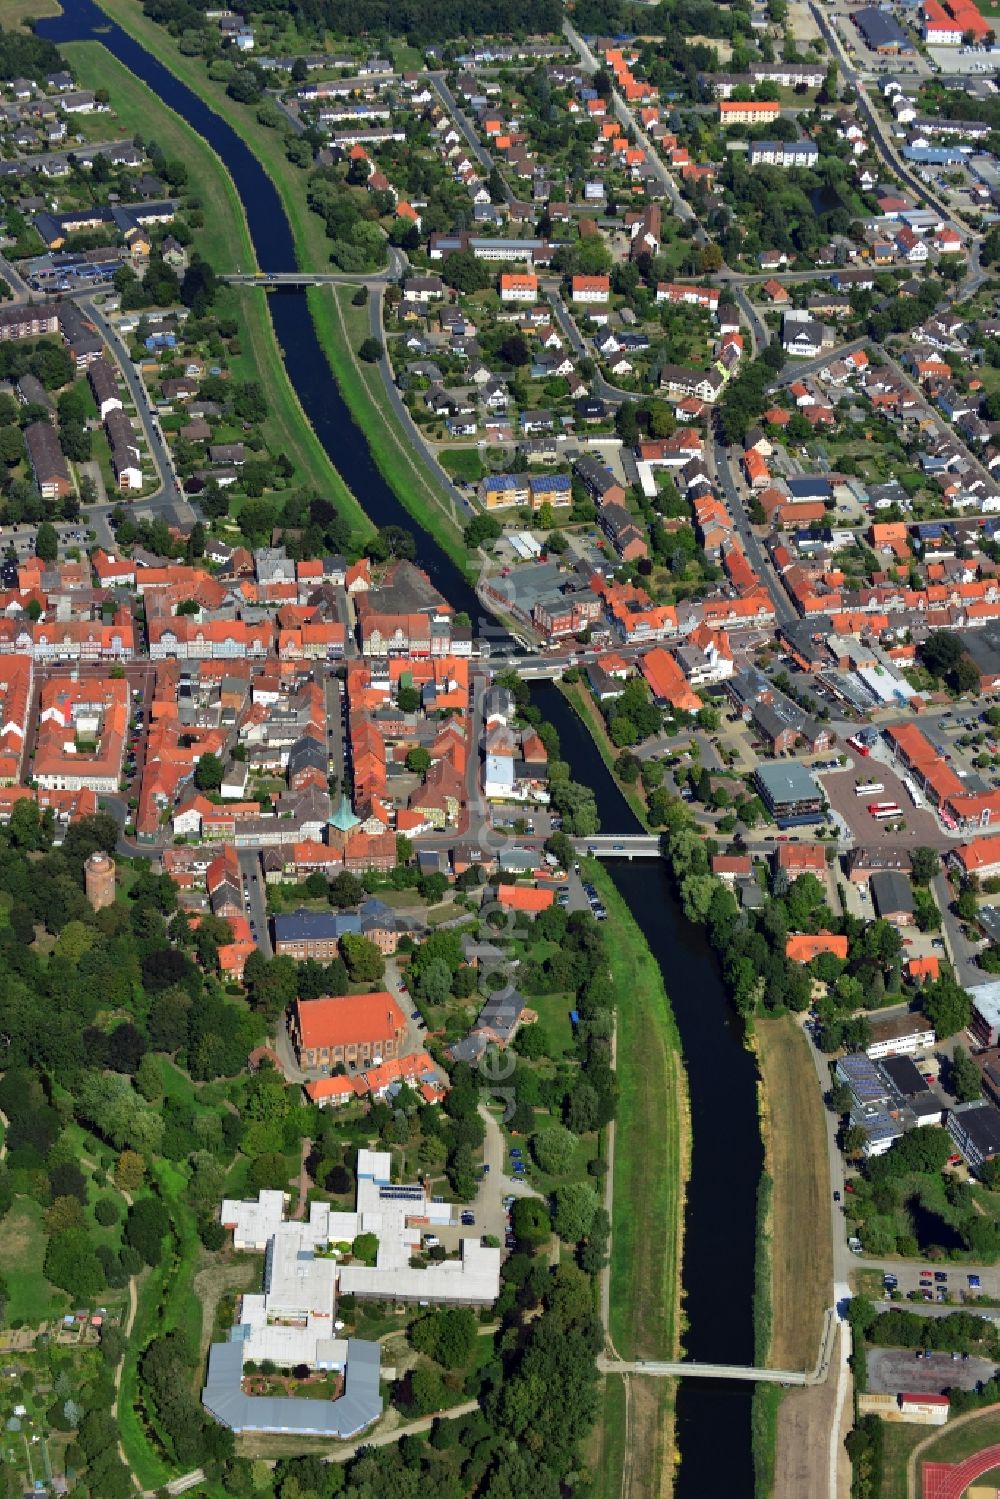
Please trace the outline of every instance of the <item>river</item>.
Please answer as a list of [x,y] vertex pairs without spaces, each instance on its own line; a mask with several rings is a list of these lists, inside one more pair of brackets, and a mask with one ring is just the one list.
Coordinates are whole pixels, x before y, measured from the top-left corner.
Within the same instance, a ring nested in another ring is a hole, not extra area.
[[[753,1362],[752,1310],[756,1191],[763,1160],[756,1113],[756,1067],[744,1047],[712,953],[700,931],[683,918],[662,864],[615,861],[610,871],[663,971],[681,1035],[689,1079],[693,1149],[686,1213],[683,1275],[686,1355],[700,1360],[744,1364]],[[375,524],[402,524],[415,532],[418,560],[451,603],[475,620],[481,616],[480,604],[465,578],[427,532],[416,527],[382,477],[329,372],[302,291],[270,293],[270,310],[291,383],[331,460]],[[38,32],[55,42],[96,38],[209,142],[228,168],[241,197],[261,270],[276,271],[296,269],[291,231],[276,190],[246,145],[221,118],[88,0],[63,0],[64,15],[37,23]],[[677,1430],[682,1462],[674,1490],[680,1499],[711,1493],[748,1496],[754,1491],[750,1446],[750,1392],[744,1385],[682,1380],[677,1396]],[[563,753],[578,780],[594,787],[603,829],[611,832],[641,830],[582,724],[553,686],[537,686],[534,699],[558,729]]]
[[[616,860],[607,866],[661,969],[680,1031],[689,1083],[692,1142],[691,1172],[686,1204],[683,1273],[686,1356],[705,1362],[753,1364],[753,1310],[756,1195],[763,1159],[756,1112],[756,1063],[742,1044],[740,1027],[721,982],[715,958],[702,931],[684,918],[662,862]],[[740,1384],[691,1380],[679,1383],[676,1407],[678,1445],[682,1459],[674,1490],[678,1499],[715,1494],[746,1496],[754,1492],[750,1444],[750,1392]],[[602,830],[629,833],[643,831],[602,760],[594,742],[557,688],[541,683],[533,691],[534,701],[559,732],[561,753],[572,765],[574,778],[595,788]]]

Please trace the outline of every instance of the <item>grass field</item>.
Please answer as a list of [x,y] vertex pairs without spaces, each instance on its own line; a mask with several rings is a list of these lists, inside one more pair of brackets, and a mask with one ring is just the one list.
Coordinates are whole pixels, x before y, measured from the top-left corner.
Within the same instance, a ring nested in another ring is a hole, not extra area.
[[383,378],[377,366],[359,361],[355,352],[369,332],[369,305],[353,306],[351,287],[311,288],[307,297],[318,337],[354,421],[363,431],[378,469],[411,516],[434,537],[457,565],[471,577],[476,575],[450,498],[433,482],[427,468],[414,453],[412,441],[389,404]]
[[[256,267],[254,251],[241,201],[225,166],[206,141],[97,42],[68,43],[64,50],[83,84],[91,88],[107,87],[125,136],[137,134],[154,137],[168,156],[179,156],[188,167],[191,185],[210,207],[204,230],[199,232],[198,246],[219,272]],[[232,362],[232,375],[238,379],[260,379],[268,396],[269,415],[262,430],[271,451],[288,455],[295,464],[301,480],[331,498],[349,521],[360,541],[373,530],[361,507],[331,463],[304,414],[281,360],[265,294],[252,288],[242,292],[227,290],[220,295],[219,309],[234,316],[239,326],[241,353]]]
[[778,1368],[809,1369],[815,1361],[833,1274],[828,1212],[830,1192],[825,1123],[816,1075],[803,1032],[790,1016],[755,1022],[759,1060],[764,1086],[764,1128],[768,1170],[774,1182],[771,1218],[772,1298],[773,1315],[770,1360]]
[[54,1298],[59,1298],[64,1303],[69,1299],[50,1284],[42,1270],[47,1236],[42,1222],[42,1209],[33,1199],[18,1198],[4,1220],[2,1233],[3,1271],[8,1287],[7,1323],[20,1322],[27,1325],[35,1326],[51,1317],[56,1309]]
[[478,483],[483,476],[483,467],[478,452],[474,449],[444,449],[439,452],[439,461],[444,469],[458,482],[469,483]]
[[9,30],[18,27],[30,28],[30,22],[47,17],[53,17],[61,14],[62,8],[57,0],[0,0],[0,27]]
[[615,1136],[610,1328],[615,1347],[623,1358],[676,1356],[680,1333],[679,1303],[684,1191],[689,1167],[689,1147],[686,1086],[679,1037],[659,969],[610,876],[593,860],[586,866],[607,907],[613,990],[617,1001],[617,1071],[620,1094]]

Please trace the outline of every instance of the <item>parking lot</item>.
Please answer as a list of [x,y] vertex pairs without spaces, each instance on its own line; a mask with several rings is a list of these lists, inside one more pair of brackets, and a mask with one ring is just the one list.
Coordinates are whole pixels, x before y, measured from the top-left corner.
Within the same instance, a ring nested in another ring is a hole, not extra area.
[[989,1360],[972,1356],[965,1358],[945,1352],[916,1352],[908,1349],[888,1348],[870,1348],[867,1353],[868,1390],[873,1393],[898,1393],[941,1394],[952,1388],[971,1390],[992,1377],[995,1365]]
[[[939,1267],[924,1265],[907,1265],[895,1264],[886,1273],[896,1279],[896,1301],[906,1306],[912,1293],[916,1293],[920,1299],[916,1304],[951,1305],[952,1309],[961,1306],[976,1306],[980,1294],[1000,1300],[1000,1268],[981,1268],[972,1272],[960,1266]],[[989,1313],[1000,1318],[1000,1308]],[[936,1274],[945,1279],[933,1279]]]
[[[853,769],[843,772],[819,773],[818,778],[830,805],[849,827],[857,844],[861,846],[902,844],[909,848],[922,844],[939,847],[950,843],[940,829],[934,816],[928,808],[915,808],[897,772],[884,760],[873,754],[867,758],[856,757]],[[866,809],[872,801],[892,801],[901,807],[900,819],[906,826],[900,831],[893,830],[895,825],[876,822]],[[883,791],[857,796],[856,786],[874,781],[882,783]]]

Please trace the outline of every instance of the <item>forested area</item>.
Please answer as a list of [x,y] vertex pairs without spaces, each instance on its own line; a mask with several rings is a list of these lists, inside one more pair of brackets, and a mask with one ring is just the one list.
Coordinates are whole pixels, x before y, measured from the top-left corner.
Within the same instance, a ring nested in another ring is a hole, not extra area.
[[[490,34],[557,32],[562,25],[562,7],[558,0],[265,0],[254,9],[271,14],[287,13],[303,30],[319,35],[328,31],[347,36],[376,35],[407,37],[414,45],[465,37],[477,39]],[[153,19],[185,29],[204,24],[204,10],[186,0],[145,0],[144,9]]]
[[0,79],[7,80],[23,77],[42,82],[48,74],[58,71],[63,67],[62,57],[54,44],[22,30],[9,31],[0,26]]

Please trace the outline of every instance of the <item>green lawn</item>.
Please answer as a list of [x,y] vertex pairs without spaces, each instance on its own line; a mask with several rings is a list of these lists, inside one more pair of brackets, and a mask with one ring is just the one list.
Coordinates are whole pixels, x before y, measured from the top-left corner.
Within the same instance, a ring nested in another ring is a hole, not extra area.
[[49,1283],[42,1270],[47,1239],[40,1206],[32,1199],[18,1197],[4,1220],[2,1234],[3,1257],[2,1272],[8,1284],[9,1296],[7,1311],[7,1323],[19,1322],[28,1325],[35,1326],[56,1314],[68,1301],[68,1297]]
[[477,450],[465,448],[463,449],[444,449],[439,454],[439,460],[442,466],[458,483],[478,483],[483,476],[483,467]]
[[[153,136],[168,156],[178,156],[187,164],[191,188],[209,205],[204,229],[198,231],[197,245],[218,272],[257,268],[243,207],[229,173],[206,141],[97,42],[72,43],[63,48],[84,86],[108,89],[124,135]],[[332,464],[306,418],[281,360],[265,294],[254,287],[241,292],[227,289],[219,295],[219,313],[234,316],[239,326],[240,354],[230,361],[234,379],[260,379],[268,395],[269,411],[262,433],[271,451],[290,456],[302,480],[330,497],[346,516],[360,541],[371,534],[371,523]],[[167,42],[166,34],[154,28]]]

